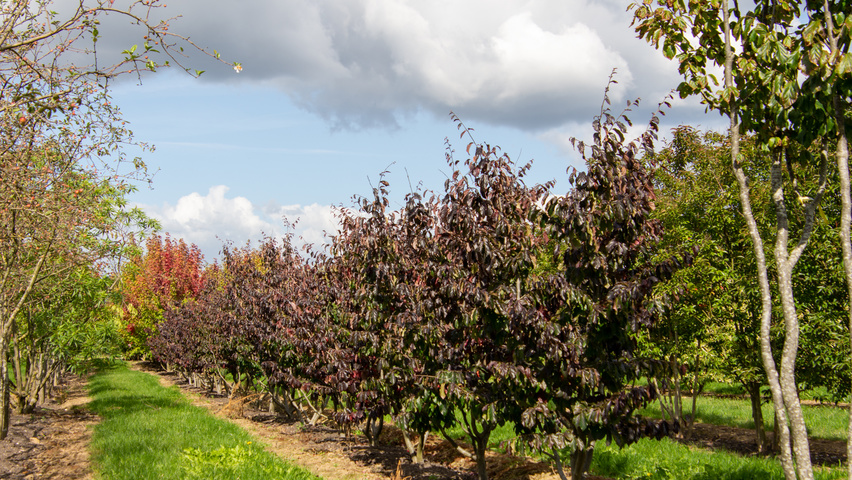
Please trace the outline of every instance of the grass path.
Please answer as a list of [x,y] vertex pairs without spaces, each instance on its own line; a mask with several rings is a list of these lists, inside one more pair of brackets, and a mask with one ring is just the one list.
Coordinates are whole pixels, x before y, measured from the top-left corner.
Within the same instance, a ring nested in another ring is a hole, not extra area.
[[[320,480],[305,470],[282,461],[279,456],[304,466],[330,480],[366,480],[388,477],[362,467],[345,467],[351,460],[330,452],[319,455],[294,435],[282,435],[279,427],[250,425],[250,421],[230,421],[215,417],[203,406],[208,403],[190,394],[188,400],[177,386],[170,386],[162,376],[131,370],[122,364],[102,371],[91,379],[89,386],[93,401],[88,405],[104,419],[95,429],[92,446],[95,469],[100,480],[128,479],[267,479]],[[679,444],[668,439],[661,442],[644,440],[623,450],[600,445],[596,452],[592,470],[595,474],[618,479],[670,479],[711,480],[782,479],[781,468],[774,459],[741,457],[718,450],[710,451]],[[845,469],[817,468],[817,480],[845,479]],[[708,417],[731,416],[730,405],[724,404],[725,416],[708,409]],[[271,446],[267,449],[262,448],[254,438],[259,438]]]
[[222,480],[233,479],[248,480],[275,479],[312,480],[318,478],[304,470],[286,463],[269,453],[241,428],[229,422],[215,417],[205,410],[190,404],[177,388],[163,388],[156,377],[149,374],[130,370],[126,365],[120,364],[102,370],[90,379],[89,388],[92,399],[89,407],[104,419],[95,427],[92,441],[93,461],[97,477],[102,480],[137,479],[199,479]]

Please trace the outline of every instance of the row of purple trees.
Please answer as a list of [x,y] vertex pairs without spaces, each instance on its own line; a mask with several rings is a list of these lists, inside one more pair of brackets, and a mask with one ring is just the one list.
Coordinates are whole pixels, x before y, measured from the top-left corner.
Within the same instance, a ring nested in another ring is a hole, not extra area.
[[[403,209],[389,209],[388,184],[383,178],[371,198],[358,200],[356,211],[341,211],[342,228],[327,252],[298,253],[288,239],[266,241],[257,248],[225,248],[223,264],[209,268],[204,289],[196,299],[168,311],[149,347],[157,360],[178,367],[186,376],[207,378],[235,393],[249,381],[269,394],[279,411],[311,421],[328,414],[344,429],[359,426],[374,444],[387,414],[406,432],[406,443],[415,461],[421,460],[426,432],[440,433],[476,462],[480,479],[486,480],[485,453],[492,430],[507,422],[514,424],[519,439],[550,458],[564,479],[562,458],[570,458],[571,477],[581,479],[590,464],[595,440],[628,444],[643,436],[667,435],[669,424],[637,418],[633,412],[658,395],[651,387],[637,386],[635,380],[656,372],[658,361],[634,357],[632,332],[654,323],[659,307],[651,296],[655,285],[671,276],[679,262],[653,260],[662,227],[649,217],[655,205],[651,171],[640,154],[655,139],[656,117],[640,140],[628,143],[625,138],[627,118],[612,116],[607,108],[594,123],[594,144],[577,144],[588,170],[570,172],[571,191],[559,197],[551,193],[552,184],[529,186],[523,181],[530,165],[518,167],[495,147],[474,142],[468,129],[454,116],[463,136],[472,139],[463,163],[448,149],[447,159],[452,172],[442,191],[409,193]],[[444,432],[460,425],[471,441],[468,450]]]

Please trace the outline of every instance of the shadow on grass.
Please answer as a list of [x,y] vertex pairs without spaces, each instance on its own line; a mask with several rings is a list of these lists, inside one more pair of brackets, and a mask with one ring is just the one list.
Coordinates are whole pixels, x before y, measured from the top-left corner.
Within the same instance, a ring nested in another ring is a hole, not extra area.
[[[718,480],[782,480],[784,476],[779,460],[769,457],[742,457],[725,451],[696,449],[665,439],[658,441],[645,439],[622,449],[604,446],[595,452],[592,469],[595,474],[618,479],[639,479]],[[845,478],[845,468],[815,468],[815,480],[824,480]]]
[[93,399],[88,406],[93,410],[106,419],[127,415],[133,415],[141,411],[188,407],[188,402],[177,392],[167,389],[161,388],[153,377],[149,375],[128,371],[126,366],[116,365],[101,369],[98,374],[90,382],[90,394]]
[[[709,412],[703,412],[699,409],[696,415],[696,419],[701,422],[704,423],[716,425],[725,425],[742,428],[750,429],[754,429],[755,427],[754,421],[751,419],[744,421],[730,415],[721,414]],[[765,424],[765,428],[771,429],[773,426]]]

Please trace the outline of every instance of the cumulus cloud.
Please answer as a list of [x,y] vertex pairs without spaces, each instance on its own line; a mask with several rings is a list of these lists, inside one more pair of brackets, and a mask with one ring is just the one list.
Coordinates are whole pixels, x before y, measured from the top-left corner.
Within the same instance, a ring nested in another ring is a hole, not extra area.
[[264,209],[269,216],[276,217],[284,220],[292,227],[296,243],[301,244],[321,245],[329,242],[330,237],[338,234],[339,223],[332,206],[315,204],[307,205],[293,205],[279,206],[273,203]]
[[[201,80],[262,83],[287,93],[299,106],[322,117],[335,126],[348,128],[393,127],[404,117],[424,110],[444,117],[450,109],[468,119],[542,132],[570,122],[586,122],[595,114],[611,69],[618,68],[617,84],[611,91],[612,100],[620,102],[626,97],[642,96],[654,103],[678,83],[675,66],[634,34],[630,27],[630,16],[622,2],[571,0],[487,0],[449,1],[356,0],[344,2],[304,0],[258,0],[235,7],[225,0],[182,0],[161,11],[165,15],[180,15],[172,30],[188,35],[196,43],[218,49],[226,59],[242,62],[245,68],[239,76],[225,66],[217,66],[195,56],[187,61],[209,70]],[[130,41],[118,26],[105,25],[101,30],[112,29],[120,49]],[[103,35],[102,43],[113,37]]]
[[299,205],[280,206],[273,203],[260,207],[241,196],[228,197],[229,187],[222,185],[210,187],[206,195],[194,192],[179,198],[174,205],[165,202],[162,206],[139,205],[147,214],[159,221],[163,230],[175,237],[197,245],[209,261],[218,258],[223,246],[227,243],[240,247],[250,241],[254,244],[266,237],[280,238],[288,233],[293,235],[295,245],[301,246],[307,243],[319,246],[328,241],[325,233],[336,234],[338,226],[332,207],[315,204],[305,206]]

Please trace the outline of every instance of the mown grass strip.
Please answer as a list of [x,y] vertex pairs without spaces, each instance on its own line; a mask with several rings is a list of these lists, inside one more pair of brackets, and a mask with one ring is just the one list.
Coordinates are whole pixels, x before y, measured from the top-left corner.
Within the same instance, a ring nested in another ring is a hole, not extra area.
[[238,426],[217,418],[202,408],[192,406],[176,387],[164,388],[153,375],[130,370],[124,363],[100,369],[90,382],[91,408],[104,419],[95,428],[92,443],[94,466],[100,480],[145,479],[265,480],[270,479],[319,480],[319,478],[302,469],[286,463],[266,451]]
[[[601,441],[595,452],[591,469],[594,474],[613,478],[635,480],[641,479],[654,480],[783,480],[784,476],[779,462],[773,458],[755,457],[744,457],[721,450],[711,451],[683,445],[669,439],[664,439],[660,441],[644,439],[621,450],[614,445],[606,447]],[[837,480],[846,478],[846,468],[815,467],[815,479],[820,480]]]
[[[732,399],[701,396],[697,402],[696,421],[703,423],[753,429],[754,425],[749,399]],[[840,440],[845,441],[849,420],[849,413],[847,409],[830,406],[813,406],[803,405],[803,413],[810,437],[831,440]],[[774,412],[771,403],[762,404],[764,427],[768,432],[773,430]],[[661,418],[661,412],[659,402],[654,402],[638,413],[650,417]],[[691,408],[691,399],[684,397],[684,412]]]

